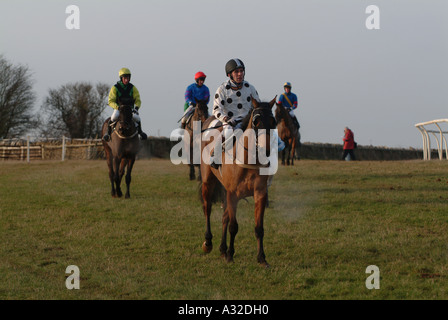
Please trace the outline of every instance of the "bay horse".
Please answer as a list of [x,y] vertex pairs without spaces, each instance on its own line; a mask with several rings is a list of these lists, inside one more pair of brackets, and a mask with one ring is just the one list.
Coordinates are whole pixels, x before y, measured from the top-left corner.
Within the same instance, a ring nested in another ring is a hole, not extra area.
[[285,154],[287,154],[286,165],[294,165],[295,152],[299,142],[299,133],[298,128],[294,125],[293,120],[289,113],[283,105],[276,103],[275,116],[277,123],[278,134],[281,140],[285,143],[285,147],[282,151],[282,165],[285,165]]
[[[200,121],[202,125],[209,117],[207,101],[205,100],[195,100],[196,102],[193,114],[186,124],[185,129],[188,132],[190,139],[189,141],[185,141],[186,143],[189,142],[190,155],[189,164],[190,171],[189,176],[190,180],[195,180],[195,165],[199,168],[200,164],[194,164],[193,157],[193,149],[194,145],[193,140],[193,129],[194,121]],[[201,173],[198,169],[198,180],[202,179],[201,178]]]
[[[123,105],[119,107],[119,117],[113,130],[109,142],[102,140],[109,170],[109,176],[111,184],[111,193],[112,197],[122,197],[121,182],[126,167],[126,184],[127,188],[125,198],[130,198],[130,193],[131,173],[139,148],[139,142],[138,131],[133,118],[132,106],[128,105]],[[106,132],[107,134],[110,117],[104,123],[102,129],[102,137]]]
[[[255,233],[258,246],[257,261],[261,266],[269,267],[265,257],[263,244],[264,230],[263,222],[267,198],[268,175],[261,175],[259,161],[254,165],[239,164],[236,160],[231,163],[224,161],[219,169],[214,169],[201,158],[201,170],[202,178],[200,188],[202,204],[206,222],[205,241],[202,246],[203,252],[208,253],[212,251],[212,235],[210,223],[210,216],[215,194],[223,191],[224,197],[223,205],[224,211],[222,219],[222,235],[220,247],[221,256],[229,262],[233,262],[235,237],[238,231],[238,226],[236,215],[238,201],[250,196],[254,196],[255,206]],[[265,129],[266,133],[264,143],[256,140],[257,149],[263,147],[268,157],[270,152],[270,129],[275,129],[276,125],[275,119],[272,113],[272,107],[275,102],[275,98],[270,102],[258,102],[252,98],[253,109],[246,118],[248,122],[245,132],[250,129],[254,130],[258,136],[259,129]],[[214,145],[215,141],[202,141],[201,148],[201,154],[210,143],[209,148]],[[211,117],[203,125],[204,131],[215,118]],[[244,152],[248,153],[247,144],[243,135]],[[229,248],[227,246],[227,229],[229,230],[230,238]],[[237,141],[233,148],[234,155],[239,142]],[[248,158],[247,154],[244,154],[244,159]],[[222,152],[223,159],[226,152]],[[217,139],[221,139],[220,135]],[[205,154],[209,154],[207,150]]]

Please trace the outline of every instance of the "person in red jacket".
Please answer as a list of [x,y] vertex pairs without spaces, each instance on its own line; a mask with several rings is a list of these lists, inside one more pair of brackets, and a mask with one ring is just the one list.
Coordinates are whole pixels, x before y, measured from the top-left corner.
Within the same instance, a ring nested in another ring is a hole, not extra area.
[[352,131],[347,127],[345,127],[344,132],[345,134],[343,138],[344,143],[343,147],[343,151],[342,160],[344,160],[347,156],[349,153],[351,161],[352,160],[356,160],[354,153],[355,146],[354,135]]

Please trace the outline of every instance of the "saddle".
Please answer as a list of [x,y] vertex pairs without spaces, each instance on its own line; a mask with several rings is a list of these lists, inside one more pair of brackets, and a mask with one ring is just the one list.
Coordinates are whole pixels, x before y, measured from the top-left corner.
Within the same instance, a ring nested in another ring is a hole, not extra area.
[[194,113],[191,113],[186,119],[185,125],[188,125],[190,123],[192,116],[193,118]]

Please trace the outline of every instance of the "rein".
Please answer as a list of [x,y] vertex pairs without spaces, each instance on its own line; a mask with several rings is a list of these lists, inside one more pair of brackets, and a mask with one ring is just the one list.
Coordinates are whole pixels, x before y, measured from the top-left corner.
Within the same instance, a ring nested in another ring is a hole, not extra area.
[[119,131],[115,130],[112,132],[114,133],[121,139],[130,139],[134,137],[138,134],[138,131],[136,131],[130,136],[124,136],[117,132]]

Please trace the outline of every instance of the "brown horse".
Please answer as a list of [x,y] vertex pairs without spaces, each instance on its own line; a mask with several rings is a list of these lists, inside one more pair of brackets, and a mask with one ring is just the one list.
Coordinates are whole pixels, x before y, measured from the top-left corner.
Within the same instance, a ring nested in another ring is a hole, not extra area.
[[[126,178],[127,192],[126,190],[125,198],[130,198],[130,192],[131,174],[136,156],[139,150],[139,140],[137,128],[133,119],[132,106],[128,106],[124,105],[119,108],[120,114],[112,133],[109,143],[103,140],[104,149],[109,170],[109,176],[111,184],[111,195],[114,197],[121,197],[122,193],[120,185],[126,167],[127,167]],[[104,122],[102,129],[102,136],[106,133],[110,117]]]
[[294,165],[295,152],[299,142],[299,135],[298,128],[294,124],[289,112],[285,109],[283,105],[276,103],[275,117],[277,122],[278,136],[282,139],[285,144],[285,148],[282,151],[282,165],[285,165],[285,155],[287,151],[287,157],[286,164],[289,165],[291,160],[291,165]]
[[[194,112],[187,124],[186,123],[185,129],[188,133],[190,138],[189,142],[190,156],[189,162],[190,172],[190,180],[195,180],[195,166],[199,167],[201,164],[194,164],[193,157],[193,149],[194,145],[193,136],[193,127],[195,121],[200,121],[201,125],[198,129],[200,130],[202,125],[209,117],[207,102],[206,100],[196,100],[196,104],[194,107]],[[198,181],[201,179],[201,174],[199,169]]]
[[[236,217],[237,205],[239,200],[250,196],[254,196],[255,206],[255,233],[258,245],[258,252],[257,259],[260,264],[267,267],[269,266],[266,260],[263,245],[264,229],[263,225],[264,215],[267,198],[267,185],[269,176],[260,174],[261,165],[259,159],[253,165],[238,164],[238,156],[236,161],[224,161],[218,170],[201,160],[201,171],[202,175],[201,192],[204,213],[206,218],[206,226],[205,241],[202,246],[204,252],[209,253],[212,249],[212,236],[210,224],[210,217],[214,195],[221,192],[220,188],[224,187],[225,197],[223,203],[224,211],[222,221],[222,237],[220,247],[221,254],[229,262],[233,262],[235,237],[238,231],[238,225]],[[258,102],[252,98],[253,110],[248,115],[248,120],[247,128],[244,133],[251,128],[258,135],[259,129],[266,129],[265,139],[256,138],[256,149],[264,148],[268,157],[270,152],[270,129],[275,129],[276,123],[271,109],[275,102],[275,98],[270,103]],[[214,142],[203,141],[201,147],[202,152],[207,146],[206,154],[209,154],[209,149],[213,149]],[[248,142],[243,135],[244,159],[248,159]],[[207,128],[214,117],[210,117],[203,125],[203,129]],[[234,155],[238,145],[242,145],[239,138],[233,148]],[[230,237],[229,247],[227,247],[227,229],[229,229]],[[221,152],[224,159],[226,152]],[[217,139],[221,139],[220,135]]]

